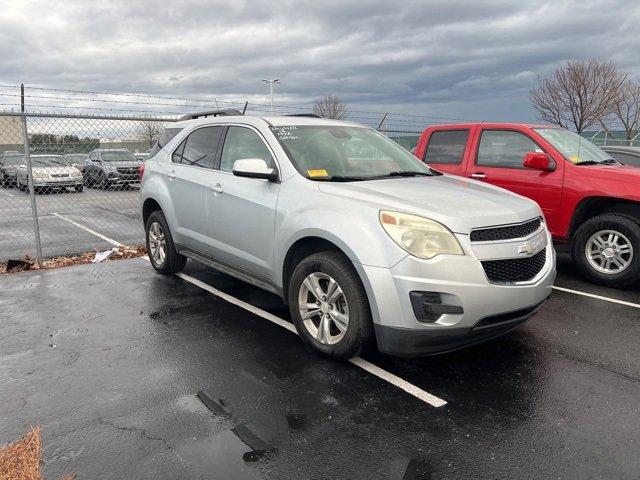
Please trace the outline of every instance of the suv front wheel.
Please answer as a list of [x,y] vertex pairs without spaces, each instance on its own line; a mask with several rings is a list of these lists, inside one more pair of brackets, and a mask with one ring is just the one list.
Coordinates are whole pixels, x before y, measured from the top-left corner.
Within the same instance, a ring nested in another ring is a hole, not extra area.
[[154,269],[160,273],[167,275],[177,273],[183,270],[186,263],[186,257],[178,253],[174,244],[169,227],[163,214],[160,210],[156,210],[149,215],[146,224],[146,242],[149,259]]
[[292,319],[300,336],[305,343],[326,357],[346,360],[359,354],[371,341],[373,337],[371,316],[367,297],[361,282],[350,260],[340,252],[328,251],[311,255],[300,262],[294,270],[289,283],[288,300]]
[[580,273],[591,282],[605,286],[618,287],[628,287],[634,285],[640,279],[640,225],[629,217],[613,214],[604,214],[592,218],[583,223],[577,230],[572,241],[572,257]]

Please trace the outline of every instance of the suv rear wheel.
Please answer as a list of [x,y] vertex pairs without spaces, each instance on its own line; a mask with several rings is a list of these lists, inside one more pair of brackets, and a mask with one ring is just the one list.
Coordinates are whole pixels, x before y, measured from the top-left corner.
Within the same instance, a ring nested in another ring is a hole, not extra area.
[[345,360],[358,355],[371,341],[373,337],[371,316],[368,302],[364,288],[350,260],[340,252],[328,251],[311,255],[300,262],[294,270],[289,283],[288,300],[292,319],[300,336],[305,343],[326,357]]
[[572,241],[572,257],[580,273],[591,282],[602,285],[616,287],[630,287],[640,280],[640,225],[629,217],[613,214],[604,214],[592,218],[583,223],[577,230]]
[[182,271],[186,263],[187,258],[177,252],[168,225],[164,216],[160,210],[156,210],[149,215],[146,224],[146,240],[148,255],[154,269],[160,273],[168,275]]

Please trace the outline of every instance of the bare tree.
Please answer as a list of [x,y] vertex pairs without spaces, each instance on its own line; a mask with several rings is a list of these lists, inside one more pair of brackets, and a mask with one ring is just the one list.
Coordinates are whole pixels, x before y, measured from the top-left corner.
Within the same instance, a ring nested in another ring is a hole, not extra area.
[[[625,138],[629,140],[640,134],[640,83],[633,81],[626,81],[621,88],[620,93],[614,102],[608,119],[613,119],[614,122],[621,124],[625,131]],[[607,125],[607,119],[603,119],[602,125],[611,135],[611,131]]]
[[565,128],[572,128],[579,133],[598,123],[612,111],[613,106],[620,94],[621,88],[626,80],[626,74],[620,73],[612,62],[594,59],[583,61],[571,61],[559,67],[549,77],[539,78],[538,84],[530,93],[530,98],[541,119]]
[[152,148],[159,136],[163,128],[163,124],[161,122],[153,121],[141,121],[135,126],[134,130],[136,137],[148,143],[150,148]]
[[335,95],[326,95],[321,98],[315,100],[313,107],[313,113],[321,117],[331,119],[342,119],[346,118],[349,112],[348,104],[343,103],[340,97]]

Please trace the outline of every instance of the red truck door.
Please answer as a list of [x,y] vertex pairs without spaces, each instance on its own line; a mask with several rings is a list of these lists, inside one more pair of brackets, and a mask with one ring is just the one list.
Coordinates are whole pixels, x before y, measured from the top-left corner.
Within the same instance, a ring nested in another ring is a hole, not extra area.
[[527,197],[537,202],[543,210],[549,229],[553,232],[557,231],[557,225],[562,193],[564,162],[552,160],[555,164],[555,171],[542,171],[523,167],[524,156],[530,152],[545,152],[550,159],[554,158],[543,148],[541,139],[534,139],[530,133],[525,130],[498,128],[479,125],[471,145],[471,155],[466,173],[469,177],[487,182]]
[[465,176],[466,164],[466,157],[469,150],[467,147],[472,136],[471,131],[473,127],[455,127],[440,127],[436,130],[427,132],[426,138],[420,140],[426,144],[426,150],[418,144],[417,152],[424,151],[421,159],[430,166],[439,171],[455,175]]

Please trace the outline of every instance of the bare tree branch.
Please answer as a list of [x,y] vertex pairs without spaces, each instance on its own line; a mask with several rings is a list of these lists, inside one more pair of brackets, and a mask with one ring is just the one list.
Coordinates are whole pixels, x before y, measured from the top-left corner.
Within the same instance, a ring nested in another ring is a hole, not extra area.
[[134,130],[136,137],[148,143],[150,148],[152,148],[159,136],[163,128],[163,124],[161,122],[153,121],[139,121],[135,127]]
[[346,118],[349,112],[348,105],[342,102],[341,98],[339,96],[331,95],[326,95],[314,101],[313,109],[313,113],[321,117],[331,119],[342,119]]
[[571,61],[559,67],[548,77],[540,78],[537,86],[530,91],[530,99],[540,119],[565,128],[572,127],[579,133],[592,126],[602,122],[605,117],[609,115],[620,96],[622,87],[626,81],[626,74],[620,73],[612,62],[594,59],[583,61]]
[[619,95],[613,105],[609,118],[613,118],[616,123],[619,122],[625,130],[625,138],[629,140],[635,137],[640,131],[640,83],[633,81],[628,81],[623,84]]

